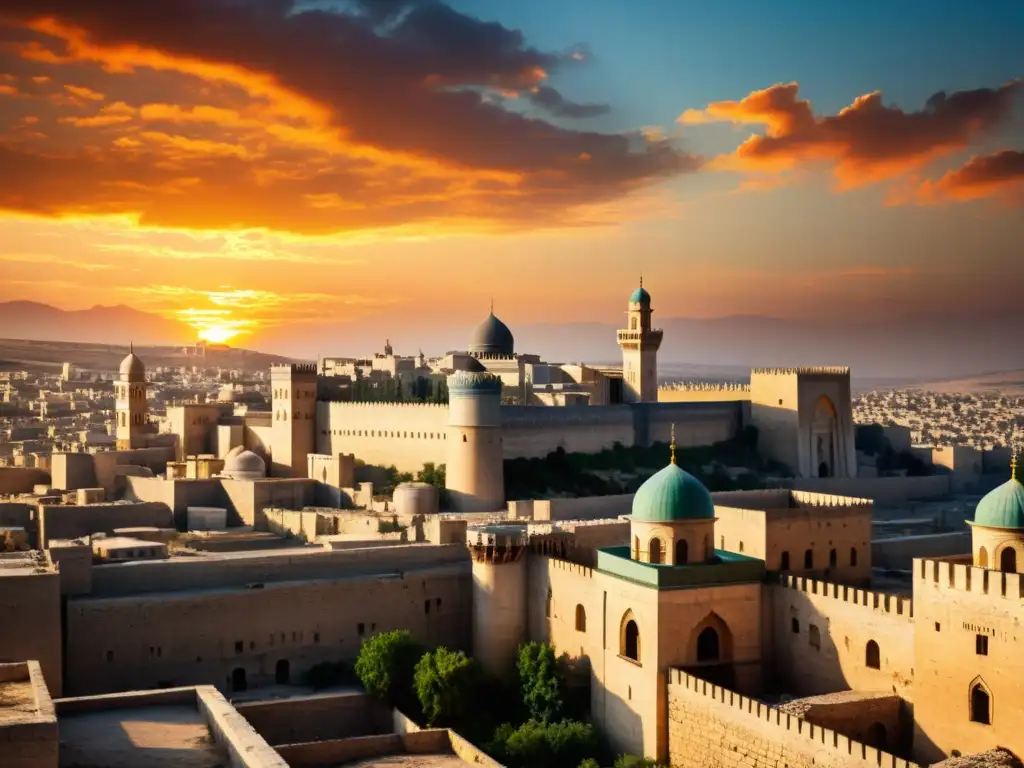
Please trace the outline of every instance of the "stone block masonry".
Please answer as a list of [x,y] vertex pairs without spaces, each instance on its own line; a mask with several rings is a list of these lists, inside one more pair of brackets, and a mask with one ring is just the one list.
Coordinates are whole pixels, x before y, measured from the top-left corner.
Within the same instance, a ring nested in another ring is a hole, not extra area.
[[675,768],[775,768],[779,766],[795,768],[916,768],[915,764],[855,741],[832,730],[814,725],[762,703],[694,677],[673,668],[669,674],[668,696],[669,738],[669,762]]

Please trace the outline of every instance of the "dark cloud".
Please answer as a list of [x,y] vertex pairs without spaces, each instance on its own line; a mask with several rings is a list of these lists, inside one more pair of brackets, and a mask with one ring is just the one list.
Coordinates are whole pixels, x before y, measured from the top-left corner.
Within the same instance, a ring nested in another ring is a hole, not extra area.
[[[1024,191],[1024,151],[1003,150],[988,155],[972,157],[961,167],[947,173],[936,181],[927,181],[920,187],[917,199],[924,204],[950,201],[962,201],[1003,196],[1015,191]],[[1016,202],[1024,202],[1024,194],[1016,198]]]
[[586,103],[577,103],[567,100],[555,89],[549,86],[539,86],[529,92],[528,97],[532,103],[543,108],[556,117],[577,118],[587,118],[601,115],[610,111],[610,106],[606,104]]
[[[572,53],[549,53],[530,47],[520,31],[462,14],[439,2],[362,2],[346,13],[313,8],[285,0],[159,0],[82,3],[77,0],[5,0],[0,17],[17,36],[34,29],[35,40],[16,48],[24,58],[47,65],[56,76],[74,71],[100,70],[137,96],[141,88],[126,83],[171,72],[203,81],[212,106],[245,111],[249,103],[266,102],[281,124],[269,128],[283,144],[300,138],[331,154],[321,180],[332,175],[338,156],[348,153],[383,164],[431,164],[471,176],[506,175],[507,195],[515,204],[492,205],[492,196],[464,196],[452,210],[498,216],[533,205],[536,218],[544,218],[576,205],[613,199],[646,184],[698,167],[698,160],[667,145],[652,146],[623,135],[571,130],[504,109],[488,91],[516,90],[553,116],[576,118],[604,113],[606,105],[572,103],[547,82],[564,65],[581,63]],[[238,144],[246,138],[233,126],[200,126],[194,120],[184,139]],[[379,202],[365,196],[365,181],[345,173],[333,193],[358,204]],[[129,164],[113,159],[129,180],[148,186],[146,160],[157,160],[143,151]],[[194,103],[197,87],[150,95],[151,102]],[[201,169],[192,157],[179,160],[180,172],[207,180],[213,165]],[[263,166],[274,152],[265,149],[235,156]],[[79,113],[67,124],[97,128],[104,122]],[[117,82],[96,89],[120,100]],[[230,89],[247,94],[247,99],[227,98]]]

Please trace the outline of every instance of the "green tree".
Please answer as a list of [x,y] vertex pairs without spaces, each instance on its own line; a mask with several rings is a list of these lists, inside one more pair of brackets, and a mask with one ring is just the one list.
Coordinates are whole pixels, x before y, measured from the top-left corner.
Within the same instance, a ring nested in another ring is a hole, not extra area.
[[587,758],[579,764],[578,768],[600,768],[600,765],[596,759],[592,758]]
[[424,653],[416,665],[414,679],[417,696],[428,725],[458,727],[469,720],[474,706],[474,695],[479,678],[476,662],[461,651],[453,651],[443,647]]
[[517,668],[522,699],[531,719],[544,723],[559,720],[563,712],[565,683],[562,669],[553,647],[547,643],[532,642],[520,645],[517,655]]
[[432,461],[424,464],[422,469],[417,474],[417,480],[431,485],[440,490],[445,489],[446,479],[446,464],[435,465]]
[[532,719],[517,728],[507,723],[497,729],[486,751],[509,768],[563,768],[567,766],[579,766],[582,762],[599,754],[600,746],[598,734],[591,723],[567,720],[555,723],[542,723]]
[[665,768],[662,764],[652,759],[629,754],[624,754],[617,758],[614,763],[614,768]]
[[412,687],[418,662],[424,654],[424,649],[406,629],[375,634],[362,644],[355,666],[355,672],[366,691],[373,696],[401,709],[406,712],[415,712],[415,700],[412,694]]

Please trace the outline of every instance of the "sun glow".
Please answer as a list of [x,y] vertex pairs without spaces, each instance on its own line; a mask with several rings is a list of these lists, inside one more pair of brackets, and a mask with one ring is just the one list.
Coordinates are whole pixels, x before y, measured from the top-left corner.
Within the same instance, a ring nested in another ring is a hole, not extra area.
[[228,327],[221,325],[216,325],[198,328],[198,337],[202,340],[214,343],[225,343],[242,333],[240,329]]

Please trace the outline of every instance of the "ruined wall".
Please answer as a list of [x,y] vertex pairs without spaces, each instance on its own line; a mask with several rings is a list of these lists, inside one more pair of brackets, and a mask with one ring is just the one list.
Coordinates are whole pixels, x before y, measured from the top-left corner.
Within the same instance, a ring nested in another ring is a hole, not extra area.
[[376,632],[404,627],[425,644],[469,649],[470,569],[460,563],[394,573],[282,582],[236,587],[211,588],[106,598],[70,598],[67,608],[67,691],[75,695],[190,684],[212,684],[225,691],[232,690],[232,675],[243,669],[248,687],[275,683],[286,663],[288,681],[301,681],[315,663],[354,659],[363,640]]
[[[765,585],[766,605],[770,613],[777,690],[803,696],[815,695],[850,689],[894,692],[907,701],[916,700],[917,693],[913,687],[915,661],[913,604],[909,599],[796,576],[781,576],[779,584]],[[868,644],[871,640],[878,644],[879,669],[868,667]]]
[[40,663],[51,696],[55,698],[62,695],[61,616],[60,576],[56,571],[48,570],[37,572],[31,568],[11,568],[0,571],[0,663],[35,660]]
[[[1024,609],[1024,574],[993,571],[955,562],[923,559],[913,561],[916,633],[914,651],[920,672],[915,683],[915,757],[935,761],[956,750],[966,755],[999,745],[1024,756]],[[978,684],[988,695],[990,724],[972,721],[971,691]]]
[[73,539],[97,533],[112,533],[116,528],[143,527],[174,528],[174,519],[171,510],[167,505],[159,502],[141,502],[137,503],[104,503],[84,505],[39,505],[39,532],[40,546],[46,548],[52,539]]
[[696,678],[673,668],[669,671],[668,704],[669,757],[673,768],[732,768],[739,765],[754,768],[771,768],[782,765],[795,768],[914,768],[913,764],[822,727],[814,725],[762,703]]

